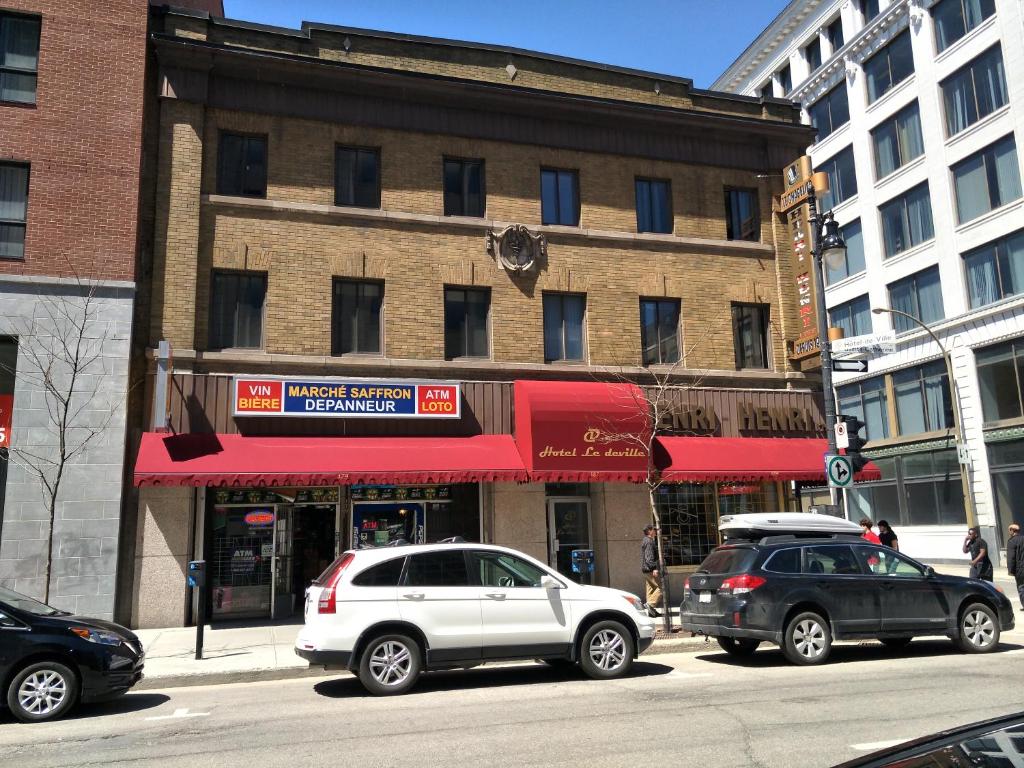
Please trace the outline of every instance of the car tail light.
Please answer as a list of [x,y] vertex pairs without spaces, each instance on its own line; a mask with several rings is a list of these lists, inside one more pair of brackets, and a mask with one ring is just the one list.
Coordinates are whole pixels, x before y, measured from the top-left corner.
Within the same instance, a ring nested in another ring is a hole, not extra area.
[[336,610],[336,586],[344,570],[354,560],[354,554],[348,553],[339,559],[335,564],[332,570],[321,577],[323,585],[318,601],[318,614],[334,614]]
[[690,579],[691,578],[687,577],[684,582],[684,592],[689,591],[690,589]]
[[722,583],[718,591],[735,594],[743,594],[751,592],[767,582],[763,577],[747,574],[726,578]]

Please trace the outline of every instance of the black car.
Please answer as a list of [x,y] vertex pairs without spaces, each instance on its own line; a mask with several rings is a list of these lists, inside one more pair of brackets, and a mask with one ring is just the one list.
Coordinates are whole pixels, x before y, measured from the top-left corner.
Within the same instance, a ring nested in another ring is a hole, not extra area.
[[115,697],[127,691],[143,677],[144,652],[140,640],[129,630],[111,622],[72,615],[0,586],[0,694],[15,718],[24,722],[42,721],[62,717],[78,702],[95,702]]
[[833,768],[934,768],[964,766],[975,768],[1003,768],[1024,764],[1024,713],[1017,713],[937,733],[843,763]]
[[962,651],[978,653],[996,649],[1001,631],[1014,628],[1013,606],[1003,593],[989,582],[941,574],[889,548],[854,537],[802,538],[794,536],[770,536],[757,541],[722,545],[713,551],[686,582],[681,610],[682,629],[715,637],[724,650],[736,655],[750,655],[763,640],[779,644],[790,662],[806,665],[825,662],[835,639],[877,638],[890,647],[903,647],[918,635],[948,635]]

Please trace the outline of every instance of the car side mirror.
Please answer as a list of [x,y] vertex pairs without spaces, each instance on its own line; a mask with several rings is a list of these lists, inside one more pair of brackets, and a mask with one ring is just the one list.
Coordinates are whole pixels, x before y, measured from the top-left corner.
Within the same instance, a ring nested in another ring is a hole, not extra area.
[[560,582],[550,575],[543,575],[540,584],[542,588],[549,589],[562,589],[565,587]]
[[925,569],[924,574],[926,578],[931,578],[935,576],[935,572],[934,568],[930,566],[926,566]]

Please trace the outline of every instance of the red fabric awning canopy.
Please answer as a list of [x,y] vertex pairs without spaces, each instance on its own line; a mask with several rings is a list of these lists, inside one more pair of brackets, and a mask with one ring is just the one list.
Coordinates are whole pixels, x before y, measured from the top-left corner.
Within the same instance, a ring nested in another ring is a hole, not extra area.
[[[688,481],[703,482],[762,481],[825,481],[824,456],[827,452],[827,440],[818,438],[776,438],[658,437],[657,442],[656,461],[665,480],[672,482]],[[880,470],[870,462],[856,477],[857,480],[881,480]]]
[[326,485],[527,481],[527,473],[511,435],[484,435],[468,437],[257,437],[232,434],[189,434],[173,436],[148,432],[143,435],[134,474],[135,486],[311,486]]
[[634,384],[589,382],[516,380],[514,385],[516,440],[531,482],[643,482],[647,474],[646,438],[651,428],[648,404],[642,390]]

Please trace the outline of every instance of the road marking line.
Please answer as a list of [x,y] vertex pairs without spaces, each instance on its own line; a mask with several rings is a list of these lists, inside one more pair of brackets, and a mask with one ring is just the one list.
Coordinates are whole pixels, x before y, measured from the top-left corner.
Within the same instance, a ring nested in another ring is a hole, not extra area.
[[850,745],[850,748],[860,751],[873,751],[892,747],[904,743],[910,739],[896,739],[894,740],[854,744]]
[[210,712],[190,712],[188,708],[176,708],[171,715],[149,717],[145,718],[148,721],[154,721],[171,719],[208,716]]

